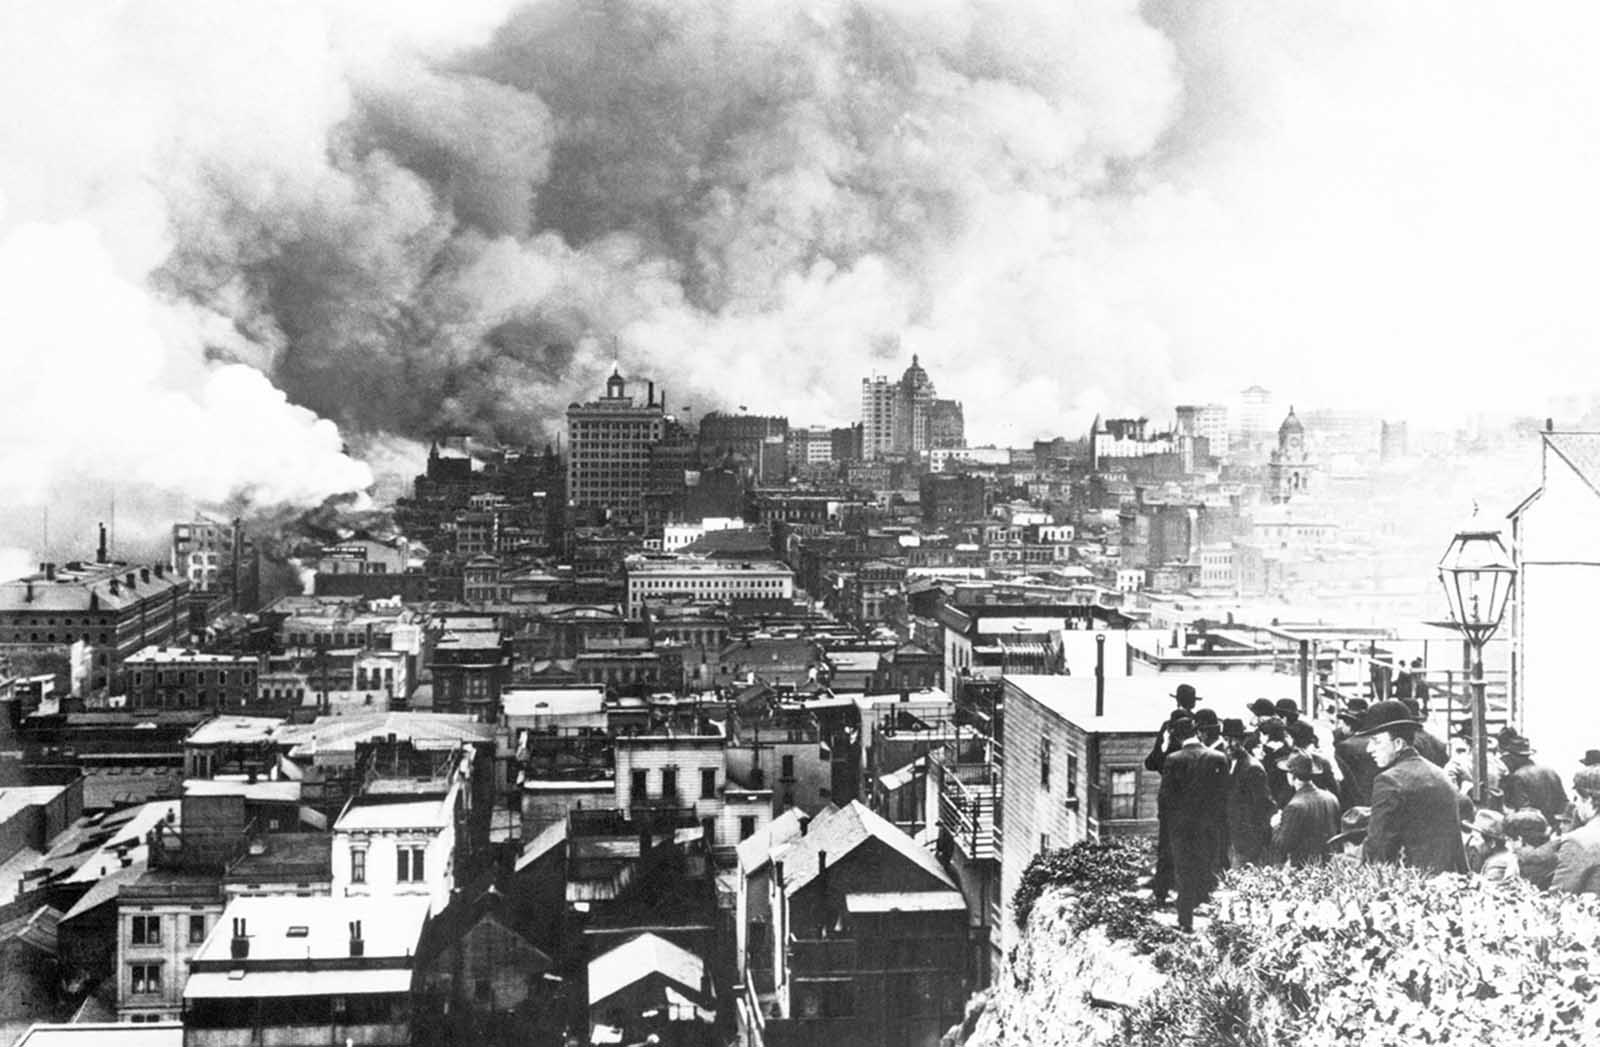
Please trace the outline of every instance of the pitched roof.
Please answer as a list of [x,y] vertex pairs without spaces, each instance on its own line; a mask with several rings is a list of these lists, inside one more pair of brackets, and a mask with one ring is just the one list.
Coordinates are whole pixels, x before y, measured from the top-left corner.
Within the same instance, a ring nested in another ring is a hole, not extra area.
[[1545,444],[1557,453],[1584,481],[1593,490],[1600,495],[1600,433],[1545,433],[1544,438]]
[[765,827],[735,845],[740,868],[748,875],[760,869],[770,861],[775,852],[801,837],[800,820],[803,813],[796,808],[790,808],[773,820]]
[[932,854],[905,833],[873,812],[857,799],[844,808],[820,813],[812,822],[805,836],[784,855],[785,873],[784,891],[791,896],[817,877],[819,869],[818,854],[826,852],[829,864],[836,863],[869,839],[877,839],[940,882],[944,889],[956,889],[956,885]]
[[653,973],[658,972],[696,996],[700,995],[705,966],[699,957],[678,945],[649,932],[645,932],[591,960],[589,964],[589,1001],[591,1006],[608,998]]

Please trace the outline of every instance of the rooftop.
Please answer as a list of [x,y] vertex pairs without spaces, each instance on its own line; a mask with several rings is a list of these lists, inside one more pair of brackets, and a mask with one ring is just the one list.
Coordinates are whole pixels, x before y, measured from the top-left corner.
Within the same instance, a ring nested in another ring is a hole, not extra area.
[[877,839],[940,882],[950,891],[957,887],[930,851],[857,800],[842,808],[825,809],[812,820],[806,834],[783,855],[785,867],[784,892],[791,896],[817,877],[819,870],[818,854],[825,853],[831,866],[869,839]]
[[30,1027],[13,1047],[183,1047],[183,1025],[179,1021],[151,1023],[90,1022],[67,1024],[38,1023]]
[[264,802],[298,803],[302,794],[302,785],[300,781],[259,780],[252,782],[242,777],[228,776],[210,779],[189,779],[184,782],[184,795],[189,796],[240,796],[249,801]]
[[339,817],[334,827],[335,831],[376,831],[410,829],[443,829],[452,823],[452,814],[446,796],[433,799],[387,803],[364,803],[354,800]]
[[231,933],[234,920],[243,919],[250,944],[249,962],[281,960],[349,959],[350,922],[361,922],[365,958],[372,960],[407,958],[413,955],[430,907],[426,897],[315,897],[255,896],[238,898],[229,903],[214,930],[193,958],[198,962],[222,960],[231,963]]
[[744,561],[684,559],[639,559],[628,563],[626,568],[628,575],[661,574],[693,575],[698,574],[775,574],[792,577],[793,572],[786,565],[768,560]]
[[1106,676],[1104,713],[1095,715],[1095,681],[1092,676],[1006,676],[1006,682],[1070,723],[1089,733],[1151,734],[1175,707],[1172,695],[1180,683],[1194,686],[1199,696],[1198,707],[1213,709],[1219,717],[1250,718],[1247,705],[1256,698],[1299,700],[1298,676],[1269,672],[1228,671],[1224,672],[1142,674],[1133,676]]
[[422,712],[381,712],[377,713],[320,717],[310,724],[287,724],[276,733],[276,744],[289,748],[289,756],[298,758],[313,757],[320,753],[353,754],[358,743],[395,736],[400,739],[407,739],[418,749],[453,749],[462,744],[493,742],[494,726],[479,722],[469,715]]
[[698,996],[700,992],[706,967],[699,957],[678,945],[652,933],[645,932],[591,960],[588,967],[589,1001],[591,1005],[601,1002],[653,973],[659,973]]
[[205,653],[189,648],[150,645],[135,652],[128,657],[127,661],[166,663],[236,664],[253,666],[258,663],[254,656]]
[[506,717],[564,716],[603,713],[605,691],[601,688],[543,689],[510,688],[502,693],[502,706]]
[[209,745],[246,744],[270,740],[276,731],[287,724],[287,720],[268,717],[218,716],[197,726],[184,741],[190,745]]

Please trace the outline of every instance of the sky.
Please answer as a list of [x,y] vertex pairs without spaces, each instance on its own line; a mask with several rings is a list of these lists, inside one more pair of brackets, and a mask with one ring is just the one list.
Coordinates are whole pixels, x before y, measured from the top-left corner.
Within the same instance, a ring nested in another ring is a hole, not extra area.
[[29,563],[49,544],[88,550],[114,496],[119,542],[149,541],[196,507],[261,514],[365,493],[413,468],[430,437],[453,431],[539,443],[558,435],[566,403],[595,395],[611,367],[658,384],[690,416],[742,404],[804,424],[854,421],[862,375],[900,372],[916,352],[943,394],[963,400],[973,443],[1082,433],[1093,414],[1169,416],[1175,402],[1231,400],[1244,385],[1265,384],[1282,403],[1352,407],[1444,426],[1473,413],[1542,415],[1585,406],[1600,380],[1588,253],[1600,239],[1599,9],[1558,1],[1537,12],[1501,2],[1250,0],[548,0],[229,0],[17,0],[0,6],[0,363],[9,403],[0,416],[0,566]]

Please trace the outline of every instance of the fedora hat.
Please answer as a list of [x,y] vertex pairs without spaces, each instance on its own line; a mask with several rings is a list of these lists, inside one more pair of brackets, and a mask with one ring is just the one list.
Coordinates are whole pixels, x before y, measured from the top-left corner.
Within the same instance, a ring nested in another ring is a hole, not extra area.
[[1272,700],[1260,698],[1251,702],[1248,706],[1248,711],[1258,718],[1277,716],[1277,710]]
[[1364,713],[1369,707],[1369,703],[1366,698],[1356,697],[1351,697],[1345,703],[1345,709],[1350,712],[1355,713]]
[[1286,719],[1291,719],[1300,715],[1300,709],[1296,701],[1290,698],[1285,698],[1277,701],[1274,706],[1276,713]]
[[1586,751],[1581,761],[1584,766],[1589,767],[1600,765],[1600,749],[1591,749]]
[[1480,809],[1476,813],[1472,822],[1462,822],[1464,829],[1477,832],[1484,836],[1504,840],[1506,836],[1504,815],[1499,812],[1487,809]]
[[1403,701],[1395,699],[1385,699],[1374,704],[1368,709],[1362,722],[1362,728],[1354,733],[1360,736],[1370,736],[1388,728],[1401,726],[1420,727],[1422,722],[1412,715],[1411,711]]
[[1528,756],[1534,751],[1529,740],[1525,737],[1519,735],[1503,739],[1500,745],[1501,754],[1507,755]]
[[1328,846],[1337,847],[1347,842],[1364,840],[1369,830],[1371,808],[1366,806],[1353,806],[1341,815],[1340,832],[1327,841]]
[[1193,706],[1198,700],[1196,689],[1191,684],[1179,684],[1175,690],[1170,696],[1182,704]]
[[1238,718],[1224,718],[1222,722],[1221,733],[1223,737],[1234,739],[1243,739],[1246,733],[1243,720]]
[[1209,708],[1199,708],[1194,713],[1194,721],[1197,728],[1220,727],[1221,722],[1215,711]]

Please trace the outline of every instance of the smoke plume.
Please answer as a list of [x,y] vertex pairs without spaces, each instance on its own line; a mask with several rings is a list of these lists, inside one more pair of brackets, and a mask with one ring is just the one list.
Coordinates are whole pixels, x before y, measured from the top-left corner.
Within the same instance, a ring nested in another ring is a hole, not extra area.
[[540,2],[90,0],[68,5],[35,0],[0,6],[0,350],[11,405],[0,420],[0,465],[19,506],[0,517],[0,545],[40,546],[33,510],[51,507],[85,534],[114,486],[129,541],[200,504],[275,512],[369,489],[378,464],[442,431],[541,441],[558,431],[566,403],[593,395],[613,363],[670,389],[674,407],[700,412],[741,402],[804,423],[852,420],[859,376],[921,356],[942,393],[963,398],[974,437],[1012,441],[1081,428],[1095,411],[1165,412],[1176,399],[1222,398],[1255,381],[1291,398],[1406,413],[1527,404],[1594,385],[1596,318],[1576,255],[1599,233],[1593,15],[1577,5],[1536,20],[1506,3],[1046,0],[547,0]]

